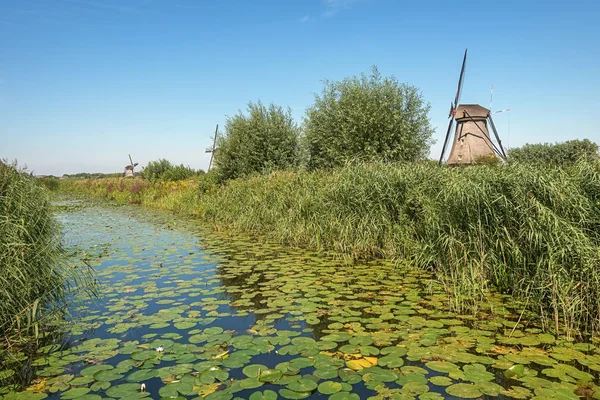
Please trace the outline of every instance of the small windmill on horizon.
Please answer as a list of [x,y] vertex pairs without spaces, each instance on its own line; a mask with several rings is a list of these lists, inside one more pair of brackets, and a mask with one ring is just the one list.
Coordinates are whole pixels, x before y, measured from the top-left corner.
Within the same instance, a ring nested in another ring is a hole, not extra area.
[[133,162],[130,154],[127,156],[129,156],[130,164],[125,166],[124,173],[124,177],[133,177],[135,176],[134,169],[138,164]]
[[[455,123],[456,127],[451,150],[447,160],[447,165],[467,165],[476,164],[479,159],[487,157],[498,157],[504,160],[507,158],[492,118],[492,114],[490,110],[478,104],[459,104],[463,84],[467,55],[467,50],[465,50],[463,61],[455,98],[451,105],[449,115],[450,121],[443,145],[439,163],[441,165],[443,161],[449,137]],[[492,129],[497,143],[495,143],[491,140],[488,128],[488,124]]]
[[215,153],[217,149],[216,144],[217,146],[218,129],[218,125],[217,123],[213,140],[213,144],[212,148],[208,148],[205,152],[207,153],[211,153],[211,156],[207,172],[211,170],[212,168],[213,161],[214,157],[214,153]]

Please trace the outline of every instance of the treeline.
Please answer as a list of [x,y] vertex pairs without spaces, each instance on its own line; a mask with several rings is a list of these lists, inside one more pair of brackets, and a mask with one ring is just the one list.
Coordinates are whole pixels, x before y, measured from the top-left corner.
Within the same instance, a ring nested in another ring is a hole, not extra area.
[[428,114],[430,107],[416,87],[400,83],[393,77],[383,77],[374,66],[370,73],[347,78],[341,81],[326,81],[322,92],[316,95],[314,104],[307,109],[302,125],[298,125],[293,119],[290,110],[273,104],[265,105],[259,101],[248,103],[247,114],[241,112],[226,119],[224,136],[220,137],[215,155],[216,170],[222,180],[241,178],[281,170],[333,168],[341,166],[351,160],[399,162],[425,160],[428,155],[434,130],[431,126]]

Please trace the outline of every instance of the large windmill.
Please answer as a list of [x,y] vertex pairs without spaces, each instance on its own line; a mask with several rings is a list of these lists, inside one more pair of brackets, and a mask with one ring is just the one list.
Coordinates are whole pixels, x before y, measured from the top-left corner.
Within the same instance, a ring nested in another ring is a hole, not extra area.
[[[467,49],[465,51],[455,99],[451,106],[449,114],[450,121],[444,142],[439,162],[441,166],[448,142],[449,136],[456,121],[456,127],[452,147],[446,163],[450,165],[465,165],[474,164],[482,157],[499,157],[504,160],[506,156],[493,121],[491,115],[490,110],[477,104],[459,104],[464,77],[467,54]],[[488,123],[491,128],[498,144],[492,142],[488,129]]]

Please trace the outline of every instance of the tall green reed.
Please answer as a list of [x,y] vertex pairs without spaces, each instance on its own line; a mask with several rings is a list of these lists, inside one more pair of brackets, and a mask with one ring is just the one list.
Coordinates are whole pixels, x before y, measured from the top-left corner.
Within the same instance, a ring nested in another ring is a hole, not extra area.
[[334,170],[311,173],[278,173],[231,183],[201,200],[204,218],[215,224],[222,224],[240,230],[261,232],[284,243],[338,251],[357,257],[388,256],[436,271],[438,277],[447,287],[457,308],[471,308],[484,299],[486,291],[493,289],[525,298],[553,318],[555,329],[595,332],[600,329],[600,239],[599,166],[590,162],[582,162],[568,168],[548,168],[517,165],[452,169],[413,164],[357,164]]

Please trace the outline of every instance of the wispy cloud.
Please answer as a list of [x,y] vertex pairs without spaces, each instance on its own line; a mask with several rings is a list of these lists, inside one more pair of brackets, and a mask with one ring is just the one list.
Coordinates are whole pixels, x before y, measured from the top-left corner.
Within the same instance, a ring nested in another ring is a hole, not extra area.
[[299,20],[301,23],[305,23],[309,21],[310,20],[310,16],[311,15],[307,14],[305,15]]
[[324,17],[330,17],[345,9],[347,9],[353,4],[360,2],[365,0],[321,0],[326,10],[322,13]]

